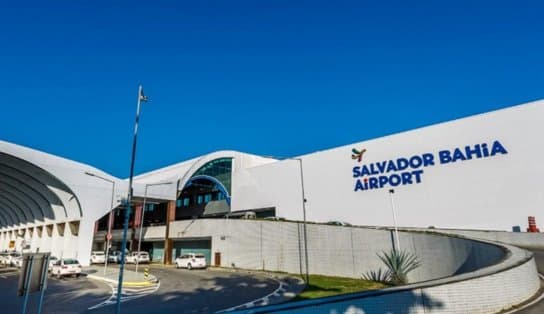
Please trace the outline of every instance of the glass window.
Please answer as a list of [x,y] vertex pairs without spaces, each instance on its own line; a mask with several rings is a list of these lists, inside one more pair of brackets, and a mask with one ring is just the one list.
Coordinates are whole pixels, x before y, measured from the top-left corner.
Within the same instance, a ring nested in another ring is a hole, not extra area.
[[203,200],[203,196],[202,195],[198,195],[197,198],[197,204],[202,204]]
[[205,194],[204,197],[204,202],[207,203],[211,201],[212,199],[212,195],[208,193],[209,194]]
[[182,207],[182,202],[179,198],[176,202],[176,207]]
[[190,203],[190,198],[186,197],[184,198],[183,199],[183,205],[184,207],[188,207]]
[[232,158],[220,158],[209,162],[204,165],[195,172],[193,176],[204,175],[210,176],[215,178],[222,183],[225,188],[230,195],[231,191],[231,184],[232,162]]

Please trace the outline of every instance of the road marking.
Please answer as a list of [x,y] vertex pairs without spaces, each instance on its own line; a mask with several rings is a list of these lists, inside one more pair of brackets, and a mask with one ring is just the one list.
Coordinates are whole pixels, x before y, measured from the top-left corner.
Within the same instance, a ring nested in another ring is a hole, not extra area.
[[[160,287],[160,281],[154,286],[146,286],[139,289],[135,287],[127,288],[122,288],[121,299],[121,303],[125,302],[146,296],[151,294],[157,291]],[[106,300],[98,304],[88,308],[88,310],[92,310],[107,306],[112,305],[117,303],[117,289],[116,285],[108,283],[112,291],[112,295]]]
[[[531,302],[519,308],[514,309],[504,313],[505,314],[509,314],[516,313],[529,307],[539,302],[543,299],[544,299],[544,291],[541,295]],[[543,275],[539,273],[538,275],[539,275],[540,280],[544,281],[544,275]]]
[[285,292],[286,290],[287,284],[272,277],[267,277],[277,282],[278,284],[278,288],[273,291],[273,292],[265,296],[246,303],[225,309],[215,312],[216,313],[221,313],[235,310],[239,310],[246,309],[257,306],[261,306],[268,305],[269,301],[269,298],[275,296],[279,296],[281,292]]

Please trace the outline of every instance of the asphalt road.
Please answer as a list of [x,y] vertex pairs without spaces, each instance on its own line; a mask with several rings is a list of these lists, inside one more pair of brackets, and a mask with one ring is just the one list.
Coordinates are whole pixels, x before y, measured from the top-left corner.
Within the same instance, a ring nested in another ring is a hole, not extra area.
[[[48,285],[44,296],[43,313],[80,313],[85,309],[98,303],[107,298],[111,295],[111,289],[108,285],[82,278],[65,278],[60,280],[48,277]],[[19,271],[4,273],[0,274],[0,313],[21,313],[23,301],[23,298],[17,296],[17,289],[19,277]],[[29,295],[29,301],[27,305],[27,313],[36,313],[39,299],[39,293],[34,293]]]
[[[158,277],[160,281],[160,286],[158,290],[150,294],[122,303],[122,312],[131,314],[140,313],[212,313],[257,299],[271,293],[278,287],[278,283],[274,280],[264,276],[240,272],[209,270],[191,270],[168,268],[161,266],[150,266],[150,273]],[[43,313],[115,313],[115,305],[110,305],[91,310],[89,308],[102,303],[112,296],[112,288],[107,284],[80,277],[82,278],[68,278],[60,280],[49,278],[45,298]],[[22,298],[16,296],[18,273],[0,274],[0,287],[1,313],[14,313],[21,312]],[[35,313],[39,295],[35,294],[30,297],[28,308],[30,313]],[[134,269],[131,264],[127,269]]]
[[[154,293],[148,296],[128,302],[123,304],[123,308],[129,313],[212,313],[257,299],[273,292],[278,286],[278,282],[267,277],[240,272],[209,270],[193,270],[189,271],[184,269],[166,268],[161,266],[151,267],[149,272],[158,277],[160,281],[160,288]],[[128,266],[129,270],[134,266]]]

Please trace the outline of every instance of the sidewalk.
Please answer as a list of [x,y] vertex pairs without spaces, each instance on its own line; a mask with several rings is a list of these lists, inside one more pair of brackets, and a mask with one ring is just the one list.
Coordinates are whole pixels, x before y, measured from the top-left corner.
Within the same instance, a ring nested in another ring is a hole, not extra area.
[[[135,287],[150,286],[156,284],[158,280],[155,276],[149,274],[148,278],[145,278],[144,273],[144,269],[142,266],[141,270],[137,273],[131,270],[125,269],[123,273],[123,287]],[[104,266],[90,266],[85,268],[81,271],[86,274],[88,278],[102,281],[110,283],[117,285],[119,276],[119,269],[115,267],[108,267],[107,271],[104,275]]]

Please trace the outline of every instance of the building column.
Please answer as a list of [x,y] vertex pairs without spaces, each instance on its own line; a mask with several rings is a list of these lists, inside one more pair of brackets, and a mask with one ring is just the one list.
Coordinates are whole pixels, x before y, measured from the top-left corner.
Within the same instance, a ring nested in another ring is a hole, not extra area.
[[173,243],[172,239],[170,239],[169,235],[170,223],[175,220],[176,208],[176,202],[175,200],[173,201],[169,201],[167,206],[166,217],[165,239],[164,252],[164,263],[168,265],[172,265],[172,255]]
[[130,251],[137,251],[138,247],[138,241],[139,233],[137,232],[138,228],[142,222],[141,219],[142,215],[143,205],[142,203],[138,203],[133,206],[134,212],[134,216],[131,226],[132,224],[132,230],[130,244],[130,248],[129,246]]

